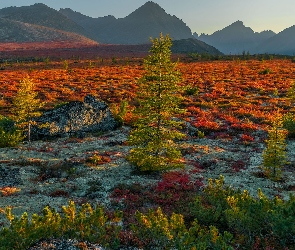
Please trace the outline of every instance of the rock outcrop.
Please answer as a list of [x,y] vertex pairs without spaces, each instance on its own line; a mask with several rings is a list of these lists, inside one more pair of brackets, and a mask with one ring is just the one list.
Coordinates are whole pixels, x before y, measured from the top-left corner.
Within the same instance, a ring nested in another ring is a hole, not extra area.
[[70,102],[52,110],[47,111],[41,116],[36,119],[38,126],[34,126],[32,129],[32,139],[44,139],[52,137],[62,137],[70,135],[83,136],[87,133],[99,132],[111,130],[115,129],[117,127],[117,123],[114,118],[108,106],[105,102],[98,100],[94,97],[90,95],[85,97],[84,102],[78,101]]

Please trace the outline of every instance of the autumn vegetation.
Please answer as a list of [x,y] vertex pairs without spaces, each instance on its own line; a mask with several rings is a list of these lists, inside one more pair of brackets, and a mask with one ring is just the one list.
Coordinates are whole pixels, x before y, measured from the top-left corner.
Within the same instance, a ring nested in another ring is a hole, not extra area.
[[[266,148],[263,154],[262,176],[280,182],[285,167],[289,164],[286,154],[286,140],[293,140],[295,128],[294,113],[294,97],[295,63],[288,59],[280,59],[258,60],[254,58],[241,58],[233,57],[226,60],[199,60],[183,57],[175,64],[177,58],[173,57],[171,62],[166,58],[168,73],[163,83],[173,85],[166,100],[171,101],[171,96],[180,90],[180,96],[174,96],[178,107],[170,105],[171,110],[163,100],[156,100],[164,107],[162,116],[157,116],[157,112],[148,112],[143,105],[152,105],[150,97],[153,90],[151,85],[140,85],[159,81],[149,66],[160,61],[150,56],[147,60],[130,56],[105,58],[97,56],[93,59],[69,58],[37,60],[2,62],[0,66],[0,135],[21,136],[18,129],[9,130],[7,124],[11,123],[11,119],[19,91],[19,83],[27,79],[34,83],[34,89],[38,94],[36,104],[41,112],[68,101],[83,99],[85,95],[91,94],[107,102],[122,125],[130,126],[134,129],[130,141],[141,149],[130,157],[130,162],[143,170],[157,170],[161,180],[155,185],[146,186],[138,184],[117,186],[111,194],[113,209],[107,211],[101,207],[93,207],[87,203],[80,207],[71,201],[65,206],[60,214],[46,206],[43,215],[29,215],[25,212],[21,218],[15,217],[9,207],[4,211],[10,224],[0,232],[0,249],[25,249],[41,239],[53,237],[75,238],[81,241],[95,242],[111,249],[118,249],[125,246],[133,246],[148,249],[295,249],[295,197],[291,195],[287,202],[279,197],[267,198],[261,190],[257,190],[258,198],[251,197],[247,190],[237,190],[225,185],[222,175],[218,180],[209,180],[208,185],[204,185],[202,181],[192,181],[188,173],[182,170],[161,171],[153,166],[158,160],[165,167],[168,162],[157,159],[146,166],[139,161],[152,151],[152,156],[159,156],[161,148],[152,139],[152,149],[149,153],[138,138],[150,132],[156,135],[155,124],[160,120],[160,126],[171,129],[172,124],[178,126],[184,137],[173,130],[176,134],[162,134],[165,147],[175,139],[201,138],[220,139],[228,141],[234,140],[255,150],[255,142],[266,142]],[[110,160],[106,156],[94,155],[87,160],[87,164],[102,164]],[[194,129],[192,134],[187,133],[186,129],[176,122],[180,120]],[[233,168],[237,172],[246,165],[242,162],[236,162]],[[171,159],[182,163],[181,154],[175,151],[177,157]],[[179,108],[184,112],[171,112]],[[39,101],[46,103],[42,108]],[[139,92],[146,95],[140,97]],[[149,122],[144,117],[149,117]]]

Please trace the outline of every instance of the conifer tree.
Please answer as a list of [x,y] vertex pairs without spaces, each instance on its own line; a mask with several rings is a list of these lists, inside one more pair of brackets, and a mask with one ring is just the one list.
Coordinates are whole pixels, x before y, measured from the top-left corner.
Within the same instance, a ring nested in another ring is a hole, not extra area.
[[281,175],[283,166],[287,163],[286,147],[285,138],[286,140],[287,131],[283,128],[282,117],[278,112],[276,117],[272,124],[272,128],[268,132],[270,138],[266,140],[267,146],[263,153],[263,169],[266,176],[271,179],[276,181],[281,179]]
[[5,147],[13,147],[15,146],[24,139],[22,132],[15,126],[15,122],[12,120],[4,116],[0,115],[0,148]]
[[160,37],[152,40],[151,54],[145,59],[144,63],[146,72],[138,82],[138,88],[137,97],[139,101],[139,105],[134,112],[138,117],[135,125],[135,129],[131,131],[128,144],[136,146],[130,152],[128,159],[131,162],[141,171],[152,171],[183,167],[181,160],[182,156],[174,140],[182,138],[184,135],[178,131],[182,123],[175,120],[175,115],[184,111],[178,107],[182,99],[180,93],[182,89],[178,84],[181,80],[179,71],[176,68],[177,64],[171,61],[171,49],[172,42],[168,35],[165,37],[160,33]]
[[16,122],[18,126],[27,131],[27,138],[30,143],[31,137],[31,126],[34,122],[33,123],[33,118],[41,115],[41,112],[39,110],[44,104],[37,97],[38,93],[34,90],[35,84],[31,79],[27,77],[20,81],[19,90],[18,88],[17,94],[13,100],[13,106],[14,104],[13,113],[13,117]]
[[293,82],[287,92],[287,93],[286,97],[288,98],[290,103],[289,112],[284,115],[282,121],[283,119],[283,127],[288,130],[288,137],[290,138],[294,138],[295,134],[295,118],[294,114],[295,112],[294,108],[295,104],[295,82]]
[[290,100],[292,103],[293,104],[294,104],[295,98],[295,82],[293,82],[287,92],[287,96]]

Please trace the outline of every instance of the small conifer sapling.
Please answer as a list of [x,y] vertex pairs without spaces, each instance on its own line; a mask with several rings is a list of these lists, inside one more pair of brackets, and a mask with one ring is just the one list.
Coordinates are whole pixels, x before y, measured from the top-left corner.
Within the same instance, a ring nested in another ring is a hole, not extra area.
[[41,115],[41,112],[38,110],[45,104],[37,98],[38,93],[35,90],[35,83],[31,79],[27,77],[20,81],[19,90],[18,88],[17,94],[13,100],[13,117],[19,127],[23,128],[27,133],[27,138],[30,143],[31,137],[31,125],[34,124],[33,118]]
[[282,116],[278,113],[277,116],[274,120],[272,124],[272,128],[268,132],[270,138],[266,140],[267,146],[263,153],[263,169],[266,176],[271,179],[276,181],[281,179],[282,170],[283,166],[287,163],[286,144],[285,142],[286,138],[287,132],[283,127],[282,120]]
[[134,146],[127,159],[136,166],[141,171],[154,171],[174,168],[183,167],[182,159],[182,155],[175,142],[175,139],[181,139],[184,135],[178,130],[183,122],[177,121],[174,116],[183,112],[179,107],[182,98],[180,94],[183,89],[178,85],[181,79],[180,74],[176,67],[178,65],[171,61],[171,52],[170,48],[172,44],[170,37],[160,34],[160,37],[152,40],[151,54],[144,60],[145,69],[145,73],[137,83],[138,87],[137,98],[139,101],[139,106],[135,109],[135,114],[138,118],[134,125],[135,128],[131,131],[128,143]]

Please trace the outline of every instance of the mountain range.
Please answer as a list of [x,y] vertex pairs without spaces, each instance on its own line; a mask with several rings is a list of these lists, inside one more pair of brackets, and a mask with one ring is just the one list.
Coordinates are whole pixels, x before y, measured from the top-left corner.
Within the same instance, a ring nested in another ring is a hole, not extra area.
[[106,43],[129,44],[141,44],[149,42],[149,37],[158,37],[160,32],[169,33],[171,38],[174,40],[186,39],[187,38],[192,38],[192,33],[189,27],[182,21],[175,16],[172,16],[168,14],[156,3],[149,1],[142,6],[124,18],[119,18],[117,19],[113,16],[109,16],[97,18],[92,18],[73,11],[70,9],[61,9],[59,12],[78,24],[91,34],[96,41]]
[[[148,1],[143,5],[124,18],[116,18],[110,15],[103,17],[93,18],[67,8],[58,11],[40,3],[29,6],[19,7],[12,7],[0,9],[0,42],[24,42],[61,41],[84,42],[90,44],[146,44],[150,42],[150,37],[158,37],[160,32],[164,34],[169,34],[174,41],[174,48],[179,52],[186,53],[194,51],[199,53],[220,54],[220,51],[226,54],[240,54],[244,52],[255,53],[268,53],[292,55],[295,53],[295,26],[288,28],[277,34],[272,31],[254,32],[250,27],[246,27],[241,21],[237,21],[221,30],[217,31],[210,35],[202,34],[199,36],[196,34],[192,35],[191,29],[181,20],[175,16],[166,13],[164,9],[152,1]],[[182,42],[175,42],[179,40]]]
[[295,25],[285,29],[281,32],[270,38],[262,44],[261,44],[253,50],[253,53],[267,53],[274,54],[291,55],[295,56]]
[[232,24],[228,26],[221,30],[217,31],[210,35],[201,34],[198,39],[218,48],[221,51],[226,54],[240,54],[246,51],[253,52],[256,47],[265,42],[270,38],[276,35],[274,32],[269,30],[258,33],[253,31],[250,27],[245,27],[242,21],[237,21]]
[[295,25],[284,30],[277,34],[270,30],[259,32],[254,32],[251,28],[244,25],[242,21],[237,21],[226,27],[221,30],[217,31],[210,35],[201,34],[200,36],[194,33],[194,36],[198,39],[217,48],[222,52],[226,54],[240,54],[248,52],[251,54],[262,54],[266,53],[275,54],[291,55],[295,55]]

